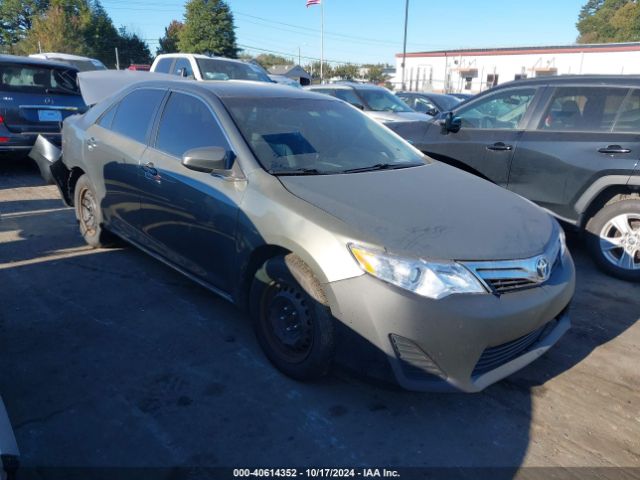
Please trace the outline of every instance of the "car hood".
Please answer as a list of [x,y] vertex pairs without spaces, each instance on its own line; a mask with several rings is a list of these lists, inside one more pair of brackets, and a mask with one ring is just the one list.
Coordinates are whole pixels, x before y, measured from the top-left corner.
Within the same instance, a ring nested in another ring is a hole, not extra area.
[[415,257],[446,260],[502,260],[528,258],[540,254],[556,235],[556,222],[544,211],[527,200],[486,181],[439,162],[434,162],[420,167],[349,174],[278,177],[286,189],[296,196],[321,209],[357,230],[360,241],[383,247],[394,253]]
[[369,111],[364,112],[372,118],[378,121],[383,123],[388,122],[400,122],[423,121],[432,117],[422,113],[416,112],[387,112]]

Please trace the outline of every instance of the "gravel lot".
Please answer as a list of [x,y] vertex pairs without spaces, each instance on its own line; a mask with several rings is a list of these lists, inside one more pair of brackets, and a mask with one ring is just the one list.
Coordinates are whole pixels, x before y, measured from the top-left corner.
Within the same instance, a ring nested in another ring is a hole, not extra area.
[[419,394],[378,386],[340,371],[318,384],[301,384],[284,377],[271,367],[260,351],[245,316],[229,304],[133,248],[90,250],[81,240],[72,210],[63,207],[55,187],[44,186],[30,161],[0,158],[0,390],[13,424],[24,466],[264,466],[352,466],[505,467],[509,477],[533,471],[519,467],[637,467],[629,470],[599,469],[611,478],[640,478],[640,286],[606,277],[594,268],[577,237],[570,235],[569,244],[578,269],[578,287],[572,311],[573,328],[550,352],[521,372],[479,394]]

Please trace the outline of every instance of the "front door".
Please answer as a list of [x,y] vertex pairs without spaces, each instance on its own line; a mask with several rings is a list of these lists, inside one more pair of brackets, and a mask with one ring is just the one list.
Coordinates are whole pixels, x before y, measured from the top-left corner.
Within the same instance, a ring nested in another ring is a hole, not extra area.
[[519,139],[522,132],[521,128],[536,93],[536,87],[504,89],[492,95],[487,95],[469,103],[454,111],[454,115],[461,119],[462,127],[457,133],[440,133],[438,124],[433,124],[422,142],[417,146],[424,152],[433,157],[477,174],[503,187],[507,187],[512,159]]
[[188,169],[181,164],[182,155],[189,150],[202,147],[223,147],[232,155],[232,150],[212,110],[203,100],[190,94],[173,92],[167,102],[158,125],[155,145],[147,150],[139,167],[144,183],[141,194],[142,229],[149,247],[177,266],[227,293],[231,290],[230,280],[235,267],[235,234],[238,206],[244,192],[243,183]]

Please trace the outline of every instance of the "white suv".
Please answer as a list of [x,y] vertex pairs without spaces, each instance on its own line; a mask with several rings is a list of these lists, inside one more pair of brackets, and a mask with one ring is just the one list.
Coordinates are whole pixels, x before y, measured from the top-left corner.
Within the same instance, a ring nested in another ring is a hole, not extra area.
[[159,73],[172,74],[201,81],[212,80],[242,80],[268,82],[273,82],[260,67],[247,62],[220,57],[213,57],[197,54],[187,54],[177,53],[158,55],[152,65],[150,71]]

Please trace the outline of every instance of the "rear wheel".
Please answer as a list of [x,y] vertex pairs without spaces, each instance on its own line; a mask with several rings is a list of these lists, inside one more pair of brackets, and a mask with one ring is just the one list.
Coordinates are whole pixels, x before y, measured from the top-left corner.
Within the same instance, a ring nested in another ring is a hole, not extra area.
[[605,271],[619,278],[627,280],[640,281],[640,200],[631,199],[616,202],[606,205],[588,222],[587,229],[589,235],[587,241],[590,249],[598,265]]
[[84,174],[78,180],[75,187],[74,201],[76,216],[79,223],[80,232],[88,245],[97,248],[105,247],[114,243],[115,237],[102,227],[102,212],[97,197],[95,189],[88,176]]
[[300,380],[311,380],[321,377],[329,371],[334,355],[334,332],[333,319],[327,306],[319,283],[307,265],[297,256],[290,254],[267,260],[255,275],[250,292],[250,308],[257,338],[267,357],[280,371],[293,378]]

